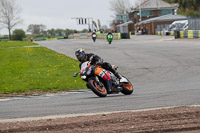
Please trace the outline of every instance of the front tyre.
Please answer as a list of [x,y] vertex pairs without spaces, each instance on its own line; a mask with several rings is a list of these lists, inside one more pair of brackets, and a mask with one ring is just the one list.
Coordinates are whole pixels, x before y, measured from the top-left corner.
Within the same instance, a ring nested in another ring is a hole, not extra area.
[[102,85],[100,86],[96,81],[94,77],[93,77],[88,80],[88,84],[90,88],[94,93],[100,97],[106,97],[107,95],[107,91],[104,85],[100,82]]
[[121,83],[123,88],[123,90],[121,92],[126,95],[128,95],[132,94],[134,89],[130,81],[125,77],[123,78],[126,78],[128,82],[125,82]]

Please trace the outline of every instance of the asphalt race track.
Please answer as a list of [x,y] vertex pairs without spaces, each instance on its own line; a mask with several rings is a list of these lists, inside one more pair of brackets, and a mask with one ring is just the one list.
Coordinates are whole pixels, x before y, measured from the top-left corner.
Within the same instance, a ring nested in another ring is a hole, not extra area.
[[88,53],[91,52],[96,54],[103,58],[106,61],[119,66],[118,70],[121,74],[126,76],[133,84],[135,89],[134,94],[127,96],[121,94],[109,95],[103,99],[98,97],[90,91],[86,90],[75,91],[52,95],[31,96],[23,97],[17,97],[4,99],[0,99],[0,120],[29,117],[38,117],[54,115],[64,115],[71,114],[105,112],[114,111],[133,110],[174,106],[195,105],[200,105],[200,39],[181,39],[175,40],[170,37],[150,36],[132,36],[132,39],[128,40],[114,40],[110,46],[105,40],[97,39],[95,43],[93,43],[92,39],[70,39],[51,41],[40,41],[36,43],[53,50],[71,57],[75,59],[74,51],[78,48],[84,48]]

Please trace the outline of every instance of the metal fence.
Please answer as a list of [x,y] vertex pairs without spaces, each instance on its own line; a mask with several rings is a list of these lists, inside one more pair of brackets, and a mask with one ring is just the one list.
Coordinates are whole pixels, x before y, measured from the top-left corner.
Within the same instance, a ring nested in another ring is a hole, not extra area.
[[163,24],[161,25],[157,25],[156,29],[155,30],[156,35],[158,32],[159,32],[163,34],[164,35],[169,35],[169,25],[171,24]]
[[117,33],[128,33],[128,26],[127,25],[125,26],[117,26]]
[[188,18],[188,30],[200,30],[200,17],[195,17],[197,18]]

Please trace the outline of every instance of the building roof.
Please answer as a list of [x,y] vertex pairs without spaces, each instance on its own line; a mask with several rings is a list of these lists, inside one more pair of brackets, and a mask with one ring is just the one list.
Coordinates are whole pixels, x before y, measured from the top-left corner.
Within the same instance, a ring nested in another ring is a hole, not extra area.
[[135,26],[138,25],[144,24],[152,22],[156,22],[169,21],[183,20],[187,20],[187,17],[186,16],[178,15],[166,14],[168,15],[165,15],[158,17],[148,19],[135,24]]
[[142,9],[176,9],[178,6],[178,4],[170,4],[162,0],[145,0],[144,2],[134,8],[133,11],[137,11],[141,8]]

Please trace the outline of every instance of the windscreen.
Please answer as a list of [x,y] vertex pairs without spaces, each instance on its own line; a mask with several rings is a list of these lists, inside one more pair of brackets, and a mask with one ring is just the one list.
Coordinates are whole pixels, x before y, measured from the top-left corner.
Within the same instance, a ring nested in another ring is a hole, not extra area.
[[81,69],[81,70],[85,69],[87,67],[88,63],[88,61],[87,61],[83,63],[82,62]]

